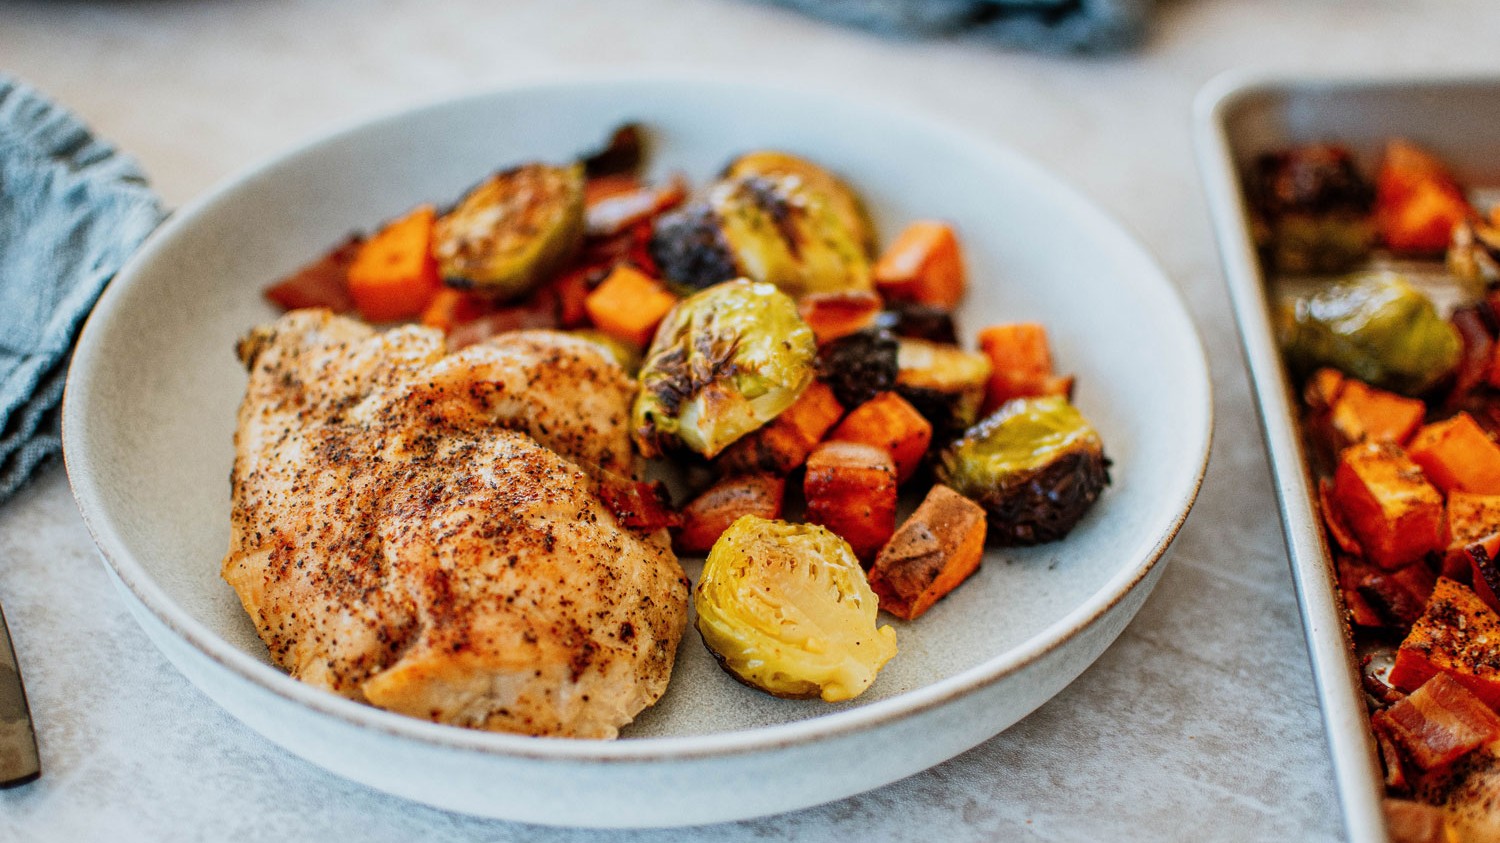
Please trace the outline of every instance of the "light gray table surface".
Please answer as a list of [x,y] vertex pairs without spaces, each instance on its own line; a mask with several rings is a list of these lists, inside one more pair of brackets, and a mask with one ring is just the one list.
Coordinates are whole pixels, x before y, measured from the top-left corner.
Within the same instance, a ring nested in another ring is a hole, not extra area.
[[1190,142],[1190,104],[1201,84],[1226,68],[1500,73],[1500,5],[1490,0],[1355,2],[1220,0],[1163,2],[1150,45],[1135,55],[1084,60],[1004,52],[974,41],[893,42],[740,0],[535,0],[195,2],[0,2],[0,66],[51,93],[140,160],[169,204],[180,205],[250,163],[333,126],[435,97],[554,74],[659,69],[751,74],[896,101],[1020,150],[1079,187],[1141,237],[1178,285],[1201,329],[1216,387],[1216,441],[1205,486],[1156,592],[1115,645],[1072,686],[1014,728],[940,767],[870,793],[794,814],[704,829],[622,832],[545,829],[454,815],[369,791],[291,756],[225,714],[169,666],[130,619],[95,554],[57,465],[0,511],[0,591],[38,724],[45,774],[35,785],[0,793],[0,841],[346,840],[350,841],[939,840],[1335,840],[1343,834],[1269,477]]

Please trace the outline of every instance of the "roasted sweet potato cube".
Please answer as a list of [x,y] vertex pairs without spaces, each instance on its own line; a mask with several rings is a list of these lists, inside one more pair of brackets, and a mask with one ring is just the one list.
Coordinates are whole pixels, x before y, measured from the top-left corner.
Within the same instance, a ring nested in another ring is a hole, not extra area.
[[889,453],[882,448],[855,442],[823,442],[807,458],[804,485],[806,521],[826,527],[846,540],[859,558],[868,563],[894,533],[897,492],[897,477],[894,463]]
[[1500,448],[1468,413],[1461,412],[1451,418],[1425,426],[1418,431],[1409,444],[1408,449],[1411,459],[1420,466],[1431,482],[1446,493],[1460,491],[1484,494],[1500,494]]
[[931,423],[907,401],[895,392],[884,392],[851,411],[829,435],[829,440],[858,442],[883,448],[890,453],[897,468],[898,482],[904,483],[918,468],[931,443],[933,431]]
[[584,299],[583,305],[590,319],[597,328],[607,334],[639,348],[644,348],[650,345],[658,325],[677,304],[679,298],[657,280],[630,266],[619,265],[592,291]]
[[986,530],[986,514],[984,508],[942,484],[937,484],[879,552],[869,573],[869,583],[879,598],[881,608],[900,618],[911,621],[926,612],[935,602],[958,586],[976,570],[982,560]]
[[1485,495],[1456,491],[1447,496],[1444,533],[1446,544],[1443,568],[1444,575],[1466,580],[1469,566],[1469,558],[1465,550],[1469,545],[1490,539],[1500,533],[1500,495]]
[[814,293],[803,296],[798,303],[799,313],[814,333],[817,343],[821,345],[871,327],[883,309],[883,301],[877,293],[858,290],[845,290],[836,292]]
[[1370,442],[1348,447],[1341,454],[1334,480],[1333,501],[1369,560],[1384,568],[1397,568],[1410,563],[1439,548],[1443,503],[1441,495],[1425,478],[1419,467],[1396,445]]
[[1420,427],[1426,412],[1425,404],[1421,400],[1409,398],[1372,387],[1358,380],[1348,379],[1331,408],[1331,422],[1344,444],[1354,444],[1364,441],[1380,441],[1404,444]]
[[1330,410],[1336,402],[1348,379],[1337,369],[1326,367],[1317,370],[1310,376],[1304,386],[1303,393],[1304,404],[1312,410]]
[[683,523],[674,538],[674,547],[678,553],[691,555],[706,554],[722,534],[735,520],[744,515],[754,515],[768,519],[778,519],[781,514],[785,485],[784,477],[764,473],[723,478],[692,501],[682,511]]
[[937,221],[917,221],[908,225],[892,242],[873,267],[872,274],[879,292],[888,298],[916,301],[922,304],[951,309],[962,299],[966,288],[966,271],[958,238],[950,225]]
[[1426,609],[1399,647],[1390,678],[1391,685],[1406,692],[1414,691],[1439,672],[1449,674],[1492,708],[1500,707],[1500,615],[1483,603],[1471,589],[1449,578],[1439,578]]
[[1450,171],[1438,158],[1410,141],[1395,139],[1388,143],[1376,181],[1375,217],[1381,238],[1392,251],[1407,253],[1440,253],[1448,246],[1454,226],[1474,212]]
[[1055,375],[1045,326],[1038,323],[1013,323],[986,327],[979,332],[978,341],[981,350],[992,362],[992,373],[987,387],[984,413],[988,414],[1013,398],[1049,395],[1070,395],[1073,384],[1073,377]]
[[822,381],[814,381],[792,405],[764,426],[735,442],[715,461],[716,468],[725,475],[767,472],[785,475],[802,465],[814,448],[843,416],[844,410],[829,385]]
[[1374,718],[1423,770],[1431,769],[1451,762],[1500,735],[1500,716],[1460,683],[1444,673],[1438,673],[1406,698],[1377,713]]

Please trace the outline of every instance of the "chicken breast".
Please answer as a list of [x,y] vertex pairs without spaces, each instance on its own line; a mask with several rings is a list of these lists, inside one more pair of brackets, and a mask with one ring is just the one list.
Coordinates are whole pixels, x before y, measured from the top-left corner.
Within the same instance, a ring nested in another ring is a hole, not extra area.
[[629,379],[603,352],[584,340],[544,331],[507,335],[447,356],[440,332],[410,326],[378,334],[362,324],[320,311],[296,311],[245,338],[239,350],[251,373],[236,435],[231,546],[222,566],[276,663],[297,677],[348,697],[437,722],[538,735],[608,738],[664,692],[686,618],[687,583],[664,534],[641,534],[622,527],[596,494],[600,478],[634,474],[628,431]]

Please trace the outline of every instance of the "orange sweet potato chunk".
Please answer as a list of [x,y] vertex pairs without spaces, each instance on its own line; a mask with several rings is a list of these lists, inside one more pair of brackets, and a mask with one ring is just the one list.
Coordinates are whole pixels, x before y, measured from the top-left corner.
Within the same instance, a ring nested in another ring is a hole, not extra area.
[[1366,441],[1382,441],[1404,444],[1420,427],[1426,412],[1425,404],[1420,400],[1406,397],[1372,387],[1358,380],[1349,379],[1344,384],[1332,406],[1331,423],[1346,445]]
[[951,225],[938,221],[918,221],[910,224],[897,236],[873,267],[872,274],[879,292],[887,298],[915,301],[919,303],[947,309],[953,308],[962,298],[966,289],[966,273],[959,241]]
[[764,426],[731,444],[715,462],[715,467],[723,474],[749,474],[764,472],[786,475],[804,463],[811,452],[843,415],[844,409],[829,386],[822,381],[814,381],[792,405]]
[[1059,376],[1055,374],[1045,326],[1038,323],[1013,323],[986,327],[978,333],[978,343],[981,350],[991,360],[992,372],[987,388],[984,412],[988,414],[1013,398],[1053,395],[1067,396],[1072,392],[1073,376]]
[[846,441],[859,442],[883,448],[890,453],[897,468],[898,481],[903,483],[916,472],[931,443],[933,430],[931,423],[907,401],[895,392],[884,392],[851,411],[845,418],[828,436],[830,441]]
[[822,525],[846,540],[859,558],[868,563],[894,534],[897,496],[897,479],[895,465],[889,453],[882,448],[855,442],[823,442],[807,458],[804,481],[805,517],[808,522]]
[[785,486],[785,478],[769,474],[755,474],[724,478],[695,498],[682,510],[683,522],[674,540],[674,548],[681,554],[698,555],[707,553],[722,534],[735,520],[744,515],[755,515],[768,519],[780,518]]
[[677,303],[677,297],[659,282],[630,266],[619,265],[584,300],[584,307],[589,317],[598,329],[618,339],[641,348],[649,346],[658,325]]
[[1448,246],[1454,226],[1475,212],[1465,198],[1463,191],[1445,165],[1434,155],[1409,141],[1398,139],[1388,143],[1376,181],[1375,218],[1381,238],[1390,249],[1404,253],[1440,253]]
[[817,343],[821,345],[868,328],[874,324],[883,307],[881,296],[873,292],[857,290],[844,290],[839,292],[814,293],[803,296],[798,303],[799,313],[814,333]]
[[1419,467],[1397,446],[1387,443],[1368,442],[1347,448],[1342,452],[1335,472],[1332,499],[1344,522],[1354,534],[1367,559],[1383,568],[1394,569],[1418,560],[1441,546],[1443,500],[1438,490],[1428,483]]
[[432,205],[422,205],[403,218],[390,223],[361,245],[348,270],[348,292],[361,315],[370,322],[387,322],[419,316],[442,288],[437,262],[431,250],[436,213]]
[[1454,580],[1445,577],[1438,580],[1424,612],[1400,646],[1389,680],[1394,687],[1409,692],[1415,691],[1439,672],[1447,673],[1492,708],[1500,707],[1500,615],[1483,603],[1471,589]]
[[950,592],[970,576],[982,561],[987,521],[983,507],[939,483],[879,552],[869,573],[869,583],[879,599],[881,608],[902,619],[913,620],[927,611],[936,601]]
[[1468,413],[1461,412],[1454,417],[1422,427],[1409,443],[1408,450],[1411,457],[1422,469],[1432,483],[1445,492],[1461,491],[1485,494],[1500,494],[1500,448]]

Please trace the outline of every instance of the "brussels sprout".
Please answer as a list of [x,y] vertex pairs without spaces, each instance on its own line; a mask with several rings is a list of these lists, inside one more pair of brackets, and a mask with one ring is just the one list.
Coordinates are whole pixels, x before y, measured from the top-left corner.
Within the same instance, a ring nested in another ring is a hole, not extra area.
[[1304,372],[1328,365],[1374,386],[1410,395],[1419,395],[1432,387],[1455,368],[1461,353],[1461,340],[1453,326],[1439,316],[1432,302],[1395,273],[1378,272],[1352,277],[1296,301],[1282,313],[1281,342],[1290,362]]
[[660,220],[653,233],[650,249],[665,278],[679,288],[698,289],[738,276],[773,284],[794,297],[809,293],[873,289],[868,257],[830,204],[795,176],[749,176],[718,182],[711,190],[705,203],[694,204]]
[[802,320],[792,299],[772,286],[742,279],[707,289],[678,303],[658,328],[639,376],[640,388],[633,407],[633,430],[641,452],[651,458],[677,442],[711,459],[731,443],[759,427],[793,404],[813,379],[816,348],[812,331]]
[[469,192],[456,207],[437,221],[434,233],[434,252],[447,285],[501,299],[521,298],[562,267],[580,248],[584,232],[584,173],[582,165],[559,167],[533,163],[494,175]]
[[943,308],[911,301],[894,300],[886,303],[887,309],[878,316],[876,322],[877,326],[888,329],[897,336],[953,345],[957,345],[957,328],[951,311]]
[[856,242],[860,244],[867,256],[873,254],[875,249],[875,232],[862,199],[848,184],[828,170],[808,160],[783,152],[767,150],[760,150],[743,155],[729,164],[724,173],[726,178],[733,179],[748,176],[790,176],[798,178],[809,189],[821,195],[824,200],[839,217]]
[[1373,217],[1374,189],[1359,173],[1351,151],[1340,145],[1310,144],[1260,156],[1247,178],[1247,190],[1256,221],[1256,235],[1269,263],[1285,273],[1333,273],[1347,271],[1370,252],[1375,240],[1375,225]]
[[1081,413],[1062,396],[1013,399],[944,450],[935,472],[941,482],[981,504],[989,513],[989,541],[995,544],[1026,545],[1062,539],[1089,509],[1109,482],[1108,467],[1100,438]]
[[964,351],[956,346],[908,338],[899,339],[897,390],[933,424],[936,439],[943,441],[974,424],[978,418],[993,365],[984,354]]
[[891,390],[896,382],[898,366],[898,343],[894,336],[883,330],[863,330],[827,343],[819,349],[817,362],[819,377],[831,387],[840,404],[847,408],[853,408],[865,403],[880,393]]
[[889,626],[877,627],[878,601],[848,543],[821,526],[770,520],[747,514],[737,519],[715,543],[706,560],[694,594],[699,634],[722,667],[741,682],[783,698],[813,698],[834,702],[855,698],[873,682],[880,668],[896,654],[896,632]]
[[622,174],[633,174],[641,168],[645,156],[642,126],[634,123],[625,123],[616,128],[603,148],[584,158],[583,163],[586,175],[590,178]]

